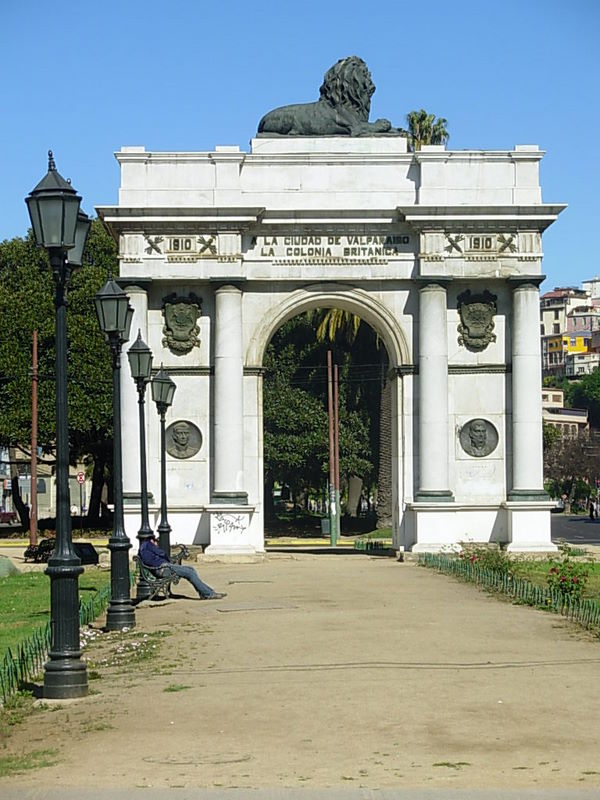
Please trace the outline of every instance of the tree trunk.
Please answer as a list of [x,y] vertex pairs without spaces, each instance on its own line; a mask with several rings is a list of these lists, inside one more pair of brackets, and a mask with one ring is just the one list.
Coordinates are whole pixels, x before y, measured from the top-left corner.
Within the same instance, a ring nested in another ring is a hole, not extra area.
[[92,477],[92,485],[88,507],[87,517],[94,520],[99,520],[101,516],[101,506],[102,492],[105,481],[104,478],[105,458],[104,453],[95,453]]
[[377,529],[392,527],[392,457],[391,382],[384,377],[380,401],[378,478],[376,512],[377,516]]
[[363,482],[359,476],[351,475],[348,482],[348,502],[347,509],[349,516],[355,518],[358,516]]
[[13,509],[18,513],[23,530],[29,530],[29,508],[24,504],[20,493],[18,467],[15,462],[16,458],[15,448],[9,448],[10,471],[11,481],[11,489]]
[[270,471],[266,471],[264,481],[264,498],[265,520],[267,522],[273,522],[276,518],[273,494],[274,480],[272,473]]

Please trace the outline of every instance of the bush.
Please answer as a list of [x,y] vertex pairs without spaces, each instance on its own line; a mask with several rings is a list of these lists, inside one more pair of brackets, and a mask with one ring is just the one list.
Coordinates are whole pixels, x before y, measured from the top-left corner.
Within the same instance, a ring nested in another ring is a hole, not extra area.
[[461,549],[458,555],[459,559],[470,563],[482,569],[496,570],[502,574],[511,575],[514,571],[516,559],[504,550],[496,546],[470,542],[460,542]]
[[580,598],[586,586],[589,574],[585,563],[571,561],[574,551],[567,542],[560,542],[559,547],[560,555],[559,559],[551,561],[551,565],[547,577],[547,583],[551,590],[558,591],[565,597]]

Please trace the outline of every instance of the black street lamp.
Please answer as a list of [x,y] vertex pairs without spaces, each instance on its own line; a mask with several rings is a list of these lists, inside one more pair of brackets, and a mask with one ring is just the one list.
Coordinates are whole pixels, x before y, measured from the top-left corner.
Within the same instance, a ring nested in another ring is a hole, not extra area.
[[[138,331],[138,337],[128,351],[128,357],[132,376],[136,384],[138,394],[139,416],[140,451],[141,483],[141,526],[137,535],[140,548],[144,541],[152,538],[153,532],[149,524],[148,509],[146,454],[145,417],[145,403],[146,387],[151,378],[152,362],[152,353],[141,337],[141,331]],[[138,600],[147,599],[151,594],[149,585],[140,576],[138,580],[136,596]]]
[[166,468],[166,451],[165,416],[168,409],[172,404],[176,386],[161,364],[160,370],[151,381],[152,397],[160,417],[160,443],[161,465],[161,518],[157,530],[159,534],[159,547],[170,557],[170,538],[171,528],[168,522],[167,515]]
[[113,392],[113,455],[114,515],[113,534],[108,543],[111,556],[111,599],[107,610],[106,629],[111,630],[121,630],[136,627],[135,614],[130,595],[129,551],[131,543],[125,532],[123,512],[122,460],[120,372],[122,345],[129,340],[133,312],[127,295],[110,276],[108,281],[97,293],[95,299],[96,310],[100,327],[109,344],[112,356]]
[[83,571],[80,560],[73,548],[71,526],[69,480],[69,451],[67,407],[67,351],[66,300],[68,287],[73,268],[81,265],[84,247],[90,224],[88,217],[80,209],[81,199],[71,185],[58,173],[50,150],[48,172],[26,199],[36,243],[47,250],[55,284],[56,391],[55,396],[56,426],[56,485],[57,489],[56,544],[46,570],[50,580],[51,607],[50,612],[51,636],[49,659],[44,668],[44,697],[62,699],[81,697],[87,695],[88,689],[86,664],[80,657],[78,577]]

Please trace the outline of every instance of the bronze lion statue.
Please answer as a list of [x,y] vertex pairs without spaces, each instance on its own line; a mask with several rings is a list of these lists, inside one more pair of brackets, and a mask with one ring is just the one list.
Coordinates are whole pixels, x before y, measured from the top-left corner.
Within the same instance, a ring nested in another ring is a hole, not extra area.
[[320,89],[320,97],[317,102],[282,106],[267,113],[261,120],[258,126],[258,137],[299,136],[391,136],[405,135],[404,131],[393,128],[389,120],[379,119],[372,123],[369,122],[370,102],[375,89],[370,73],[365,62],[357,56],[351,56],[340,60],[327,71]]

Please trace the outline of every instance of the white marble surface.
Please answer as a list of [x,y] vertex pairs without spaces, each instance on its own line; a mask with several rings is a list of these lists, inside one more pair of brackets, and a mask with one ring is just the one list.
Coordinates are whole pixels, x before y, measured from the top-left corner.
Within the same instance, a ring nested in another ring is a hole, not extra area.
[[[169,519],[175,541],[204,544],[217,554],[260,552],[264,546],[262,364],[265,348],[278,327],[291,317],[317,307],[341,307],[361,316],[380,336],[388,352],[392,376],[393,425],[394,543],[417,549],[447,546],[468,535],[479,541],[504,541],[514,549],[550,548],[549,510],[541,503],[506,504],[512,488],[542,491],[539,374],[537,289],[516,290],[514,278],[542,276],[542,234],[563,207],[542,202],[538,167],[543,154],[536,145],[521,145],[507,151],[449,151],[438,145],[410,154],[403,138],[328,138],[252,139],[250,153],[234,145],[217,146],[213,152],[150,153],[141,147],[124,147],[116,156],[121,168],[120,204],[97,209],[119,240],[121,272],[134,287],[135,328],[141,327],[159,365],[161,360],[179,387],[168,420],[188,419],[200,428],[204,440],[199,454],[182,462],[168,457]],[[201,296],[200,345],[181,357],[163,347],[163,300],[171,292]],[[474,292],[486,289],[496,295],[495,340],[479,353],[458,343],[457,297],[468,287]],[[124,491],[139,492],[137,453],[137,395],[127,372],[123,379]],[[459,429],[475,416],[489,420],[499,432],[499,445],[489,457],[475,458],[465,454],[457,440]],[[156,502],[160,495],[158,417],[148,408],[148,484]],[[247,510],[220,509],[214,502],[215,489],[248,494]],[[414,503],[418,488],[451,491],[453,503]],[[444,290],[419,302],[420,288],[443,278]],[[128,535],[140,520],[136,504],[125,506]]]

